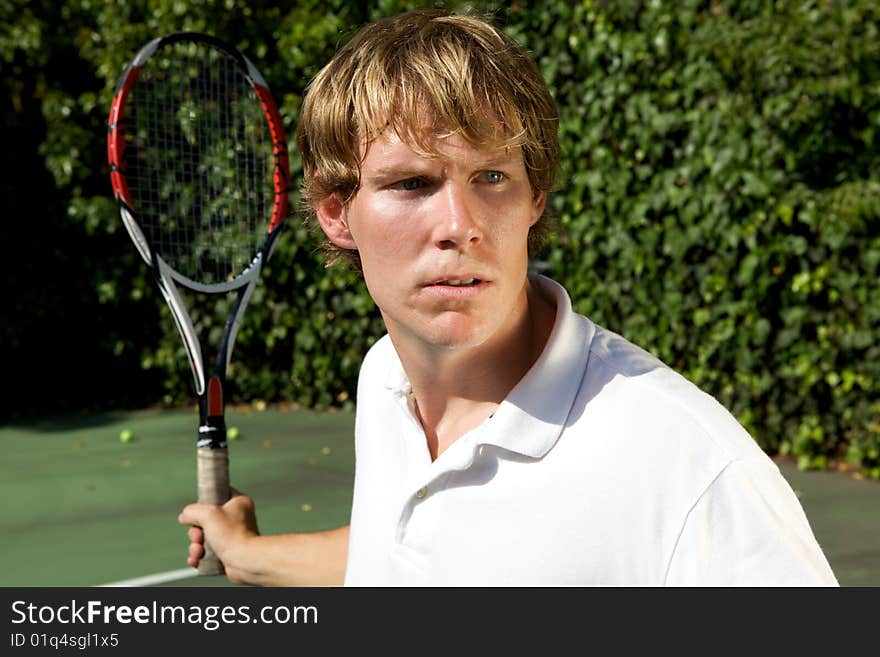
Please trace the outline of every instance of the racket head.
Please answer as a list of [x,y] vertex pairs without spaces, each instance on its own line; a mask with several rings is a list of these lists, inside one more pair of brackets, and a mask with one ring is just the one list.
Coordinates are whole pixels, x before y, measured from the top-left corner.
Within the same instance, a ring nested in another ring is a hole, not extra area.
[[146,44],[128,64],[118,82],[108,121],[107,151],[113,189],[125,224],[142,258],[156,270],[159,258],[175,275],[176,281],[206,293],[228,291],[269,256],[274,238],[288,212],[289,164],[286,136],[278,109],[263,77],[250,60],[226,43],[210,35],[192,32],[177,32],[160,37]]

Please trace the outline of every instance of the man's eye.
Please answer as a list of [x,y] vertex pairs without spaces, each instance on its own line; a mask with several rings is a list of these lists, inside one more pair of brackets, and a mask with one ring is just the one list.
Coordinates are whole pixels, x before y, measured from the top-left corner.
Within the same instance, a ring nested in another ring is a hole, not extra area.
[[484,182],[491,184],[497,184],[503,182],[505,177],[503,172],[495,171],[486,171],[481,174],[481,177]]
[[414,191],[424,186],[424,181],[419,178],[409,178],[395,183],[394,187],[400,190],[405,191]]

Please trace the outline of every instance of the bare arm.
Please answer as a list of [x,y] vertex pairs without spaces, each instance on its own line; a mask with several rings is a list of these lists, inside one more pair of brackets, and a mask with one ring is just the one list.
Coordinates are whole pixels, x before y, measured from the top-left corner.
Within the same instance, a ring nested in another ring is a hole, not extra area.
[[266,586],[339,586],[343,583],[347,556],[349,527],[345,527],[314,533],[295,533],[261,536],[258,531],[253,499],[237,493],[223,506],[191,504],[184,508],[177,519],[181,524],[192,525],[187,533],[190,540],[188,564],[196,567],[204,552],[203,544],[206,533],[213,548],[225,567],[227,576],[232,583]]

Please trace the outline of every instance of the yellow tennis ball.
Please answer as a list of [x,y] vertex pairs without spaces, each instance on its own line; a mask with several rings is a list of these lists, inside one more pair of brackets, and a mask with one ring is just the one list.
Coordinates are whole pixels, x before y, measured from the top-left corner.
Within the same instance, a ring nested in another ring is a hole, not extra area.
[[122,443],[127,443],[131,442],[134,438],[134,433],[130,430],[127,429],[120,432],[119,439]]
[[227,438],[230,440],[234,440],[238,439],[240,435],[240,431],[238,427],[232,426],[227,429]]

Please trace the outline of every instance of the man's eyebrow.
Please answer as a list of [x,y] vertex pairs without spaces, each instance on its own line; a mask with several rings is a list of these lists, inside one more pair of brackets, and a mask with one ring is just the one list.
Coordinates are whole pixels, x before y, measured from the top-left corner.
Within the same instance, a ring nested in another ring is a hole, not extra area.
[[410,165],[392,165],[382,166],[368,172],[366,176],[371,179],[402,176],[407,177],[415,177],[425,175],[429,172],[429,168]]
[[[429,164],[421,165],[406,163],[404,164],[392,164],[381,166],[368,173],[365,177],[372,179],[401,176],[417,177],[431,173],[432,168]],[[483,160],[477,160],[472,165],[473,169],[482,170],[490,169],[497,167],[508,165],[515,161],[515,157],[513,153],[508,153]]]
[[384,176],[396,176],[402,174],[415,174],[422,175],[428,171],[428,167],[422,167],[410,164],[389,164],[389,165],[378,167],[367,174],[372,178],[376,178]]
[[475,165],[475,168],[480,169],[489,169],[493,167],[498,167],[508,165],[514,162],[516,158],[512,152],[508,152],[504,154],[485,160],[478,161]]

